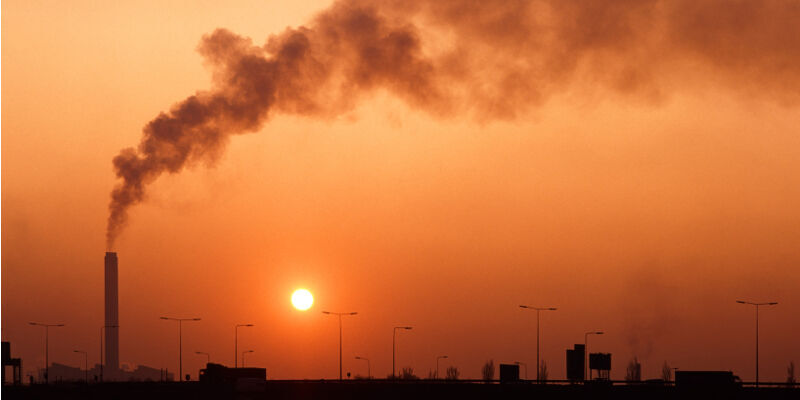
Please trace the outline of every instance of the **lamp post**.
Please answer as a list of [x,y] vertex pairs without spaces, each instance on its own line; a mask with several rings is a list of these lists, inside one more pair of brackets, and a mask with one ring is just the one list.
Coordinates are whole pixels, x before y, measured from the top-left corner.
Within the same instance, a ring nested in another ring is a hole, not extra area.
[[444,356],[437,356],[436,361],[436,377],[438,380],[439,376],[439,363],[440,359],[446,359],[449,357],[446,355],[442,355]]
[[758,312],[760,306],[770,306],[779,304],[775,302],[756,303],[738,300],[736,300],[737,303],[755,306],[756,326],[756,343],[755,347],[756,361],[756,387],[760,386],[759,385],[759,333]]
[[364,360],[367,362],[368,368],[368,375],[367,379],[371,379],[371,371],[370,360],[366,358],[357,356],[354,358],[360,360]]
[[78,353],[80,353],[84,355],[85,363],[84,367],[85,373],[85,380],[88,385],[88,354],[86,351],[74,350],[73,351],[73,352]]
[[35,326],[40,326],[45,328],[46,337],[45,344],[45,383],[49,383],[49,327],[62,327],[66,324],[48,324],[32,322],[28,324]]
[[100,380],[102,383],[103,379],[103,366],[104,362],[103,355],[103,337],[104,329],[109,328],[117,328],[120,326],[118,325],[105,325],[100,327],[100,364],[99,363],[100,370]]
[[330,315],[334,315],[338,316],[339,322],[339,380],[342,380],[342,316],[348,316],[357,315],[357,312],[351,312],[341,313],[325,311],[322,311],[323,314]]
[[410,330],[414,327],[408,326],[402,326],[398,327],[394,327],[393,330],[393,340],[392,361],[392,367],[393,369],[392,378],[396,380],[395,354],[396,356],[396,333],[398,329],[405,330]]
[[525,368],[525,380],[527,380],[528,379],[527,374],[527,364],[519,361],[515,361],[515,364],[524,366]]
[[540,344],[540,311],[556,311],[558,308],[548,307],[537,307],[524,305],[520,305],[520,308],[525,309],[534,310],[536,311],[537,329],[537,338],[536,351],[537,355],[536,360],[536,366],[537,370],[536,377],[537,383],[540,378],[540,354],[539,350]]
[[165,317],[163,316],[159,318],[163,320],[173,321],[177,321],[179,326],[179,382],[183,380],[182,369],[182,322],[187,321],[200,321],[200,318],[177,318]]
[[245,366],[245,355],[248,353],[252,353],[255,351],[253,350],[249,350],[242,352],[243,365],[243,369]]
[[210,354],[206,352],[204,352],[196,351],[195,354],[199,355],[203,355],[207,356],[207,365],[210,364]]
[[237,324],[235,327],[235,368],[238,368],[238,328],[241,327],[252,327],[255,325],[251,324]]
[[[584,380],[588,376],[591,372],[588,367],[588,336],[592,334],[601,335],[605,333],[602,331],[593,331],[591,332],[586,332],[585,335],[584,347],[585,355],[585,363]],[[589,381],[591,378],[591,376],[589,376]]]

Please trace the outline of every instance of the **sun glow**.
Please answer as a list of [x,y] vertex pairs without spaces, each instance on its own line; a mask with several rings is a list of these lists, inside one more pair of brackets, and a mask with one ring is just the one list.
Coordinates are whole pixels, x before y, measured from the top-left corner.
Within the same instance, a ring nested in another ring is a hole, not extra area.
[[291,301],[294,307],[299,310],[307,310],[312,306],[313,302],[313,296],[308,290],[304,289],[298,289],[292,294]]

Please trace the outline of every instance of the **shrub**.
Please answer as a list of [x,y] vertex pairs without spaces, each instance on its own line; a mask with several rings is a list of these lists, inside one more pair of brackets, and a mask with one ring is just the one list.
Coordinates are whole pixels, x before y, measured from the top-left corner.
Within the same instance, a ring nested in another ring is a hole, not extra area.
[[668,382],[672,381],[672,369],[666,361],[665,360],[662,366],[661,378],[666,382]]
[[449,366],[446,371],[446,375],[445,379],[450,380],[458,380],[460,375],[460,372],[457,367],[453,366]]
[[414,380],[419,379],[414,373],[414,371],[412,367],[403,367],[400,374],[400,379],[407,380]]
[[626,376],[625,381],[641,381],[641,365],[638,361],[638,357],[634,357],[629,363],[627,367]]
[[495,373],[495,368],[493,360],[488,360],[484,365],[482,369],[482,374],[483,380],[488,381],[490,381],[494,379]]

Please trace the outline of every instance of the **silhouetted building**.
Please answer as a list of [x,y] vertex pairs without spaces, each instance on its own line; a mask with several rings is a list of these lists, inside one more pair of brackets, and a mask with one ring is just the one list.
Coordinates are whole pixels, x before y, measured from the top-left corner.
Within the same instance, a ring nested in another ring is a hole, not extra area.
[[[87,371],[80,367],[74,367],[67,365],[56,363],[51,363],[49,373],[51,382],[82,382],[87,379],[91,382],[98,381],[100,374],[100,368],[99,364],[95,364],[92,368]],[[126,369],[119,369],[115,376],[115,380],[120,381],[150,381],[154,382],[165,381],[173,381],[174,375],[162,369],[157,369],[141,365],[132,370]],[[40,381],[44,380],[45,368],[38,368],[37,374]],[[104,373],[108,372],[104,368]]]
[[6,367],[12,367],[12,382],[16,385],[21,384],[22,363],[20,358],[11,358],[10,342],[4,341],[2,343],[2,384],[5,385],[6,383]]
[[575,344],[573,349],[566,349],[567,373],[567,379],[571,381],[580,381],[584,380],[585,352],[585,344]]
[[119,366],[119,323],[118,300],[118,261],[116,252],[106,252],[105,257],[105,358],[103,378],[113,380],[118,378]]
[[174,374],[168,372],[162,369],[153,368],[146,366],[138,365],[134,370],[130,371],[124,370],[120,371],[120,379],[127,381],[172,381],[174,378]]
[[598,370],[597,377],[594,379],[608,380],[610,379],[611,361],[611,353],[590,353],[589,356],[589,370],[590,368],[589,377],[591,380],[592,376],[592,370]]
[[503,382],[519,381],[519,365],[513,364],[500,364],[499,368],[500,374],[500,381]]
[[207,383],[229,383],[234,384],[240,381],[247,380],[255,380],[266,381],[266,368],[232,368],[226,367],[220,364],[208,363],[205,369],[200,370],[199,381]]
[[58,363],[50,363],[49,371],[43,367],[37,368],[38,382],[45,382],[45,372],[48,376],[49,383],[85,381],[86,376],[84,369],[70,366]]

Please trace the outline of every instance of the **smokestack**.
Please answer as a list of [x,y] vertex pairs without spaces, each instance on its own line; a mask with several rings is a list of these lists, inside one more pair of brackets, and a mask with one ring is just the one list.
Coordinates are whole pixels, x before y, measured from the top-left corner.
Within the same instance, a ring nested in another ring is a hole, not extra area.
[[118,261],[116,252],[106,252],[105,257],[105,359],[105,366],[108,376],[112,378],[116,376],[116,373],[119,369],[119,346],[118,291]]

